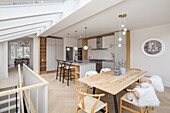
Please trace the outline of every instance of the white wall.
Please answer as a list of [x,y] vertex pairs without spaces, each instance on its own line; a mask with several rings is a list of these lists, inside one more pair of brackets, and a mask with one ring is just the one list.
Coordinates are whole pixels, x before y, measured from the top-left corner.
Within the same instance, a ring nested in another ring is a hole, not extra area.
[[33,38],[30,38],[30,68],[34,69],[33,68],[33,58],[34,60],[33,55]]
[[[166,24],[168,25],[164,25],[152,27],[141,29],[131,31],[131,67],[133,67],[140,68],[140,69],[148,71],[148,75],[159,75],[163,79],[164,85],[168,86],[170,87],[170,51],[170,24]],[[141,47],[144,41],[150,38],[157,38],[162,40],[165,44],[166,48],[165,52],[161,55],[157,57],[149,57],[143,54]]]
[[8,42],[3,42],[1,43],[0,44],[0,79],[5,78],[9,77],[8,76]]

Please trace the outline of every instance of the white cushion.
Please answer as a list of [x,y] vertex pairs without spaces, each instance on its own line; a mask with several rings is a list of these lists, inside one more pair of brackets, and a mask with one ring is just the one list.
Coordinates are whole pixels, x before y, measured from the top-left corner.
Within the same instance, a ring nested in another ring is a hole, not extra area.
[[[85,77],[89,76],[93,76],[93,75],[97,74],[97,71],[88,71],[87,73],[86,71]],[[88,85],[90,88],[94,88],[92,86]]]
[[87,73],[86,71],[85,77],[90,76],[97,74],[97,71],[88,71]]
[[102,68],[100,71],[100,73],[110,71],[112,70],[109,68]]
[[[70,69],[76,68],[74,66],[70,66]],[[69,66],[66,66],[66,69],[69,69]]]
[[[89,96],[85,96],[84,98],[85,112],[90,113],[91,113],[91,110],[93,106],[97,100],[97,99]],[[105,107],[106,105],[104,102],[100,101],[99,101],[94,110],[94,112],[96,112]],[[82,105],[80,101],[78,105],[81,109],[82,107]]]

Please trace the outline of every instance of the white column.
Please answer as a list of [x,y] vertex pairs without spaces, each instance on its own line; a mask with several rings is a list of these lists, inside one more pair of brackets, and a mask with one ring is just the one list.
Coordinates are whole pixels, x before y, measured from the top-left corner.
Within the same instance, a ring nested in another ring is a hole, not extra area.
[[35,71],[38,75],[39,71],[39,39],[40,38],[36,37],[34,38],[33,39],[33,67],[34,73]]
[[34,60],[33,55],[33,39],[31,37],[30,42],[30,66],[33,70],[33,58]]
[[0,45],[0,79],[4,78],[8,78],[8,42],[7,41],[5,42],[1,42]]

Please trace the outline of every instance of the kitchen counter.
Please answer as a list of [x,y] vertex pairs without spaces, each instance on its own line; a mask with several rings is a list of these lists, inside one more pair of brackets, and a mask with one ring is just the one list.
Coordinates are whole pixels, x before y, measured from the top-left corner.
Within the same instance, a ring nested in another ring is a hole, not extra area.
[[72,65],[76,65],[80,66],[85,65],[94,65],[96,63],[79,63],[75,62],[73,63],[72,64]]

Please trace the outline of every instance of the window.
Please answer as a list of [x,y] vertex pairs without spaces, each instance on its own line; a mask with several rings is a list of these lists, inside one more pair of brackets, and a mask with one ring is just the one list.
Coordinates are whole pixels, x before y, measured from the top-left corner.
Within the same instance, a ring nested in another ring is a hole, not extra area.
[[17,58],[22,58],[23,56],[23,47],[17,46]]
[[15,46],[13,45],[11,45],[11,59],[15,59]]
[[24,56],[25,58],[29,58],[30,56],[29,57],[30,53],[30,47],[24,47]]

